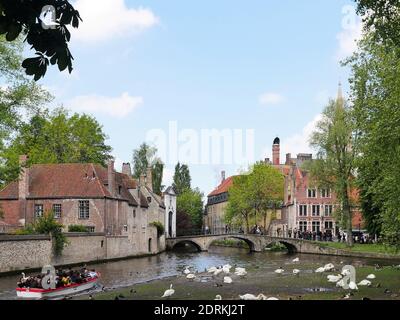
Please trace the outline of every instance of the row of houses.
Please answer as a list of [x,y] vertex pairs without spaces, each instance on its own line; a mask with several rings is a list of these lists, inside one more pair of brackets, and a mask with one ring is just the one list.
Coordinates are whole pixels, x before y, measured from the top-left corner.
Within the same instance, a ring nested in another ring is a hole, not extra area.
[[[176,196],[171,186],[160,196],[154,193],[152,187],[152,174],[150,169],[137,180],[132,177],[131,167],[129,163],[123,163],[122,172],[117,172],[114,167],[114,161],[110,160],[107,167],[92,163],[52,164],[36,164],[28,167],[28,157],[23,155],[20,159],[21,170],[20,177],[0,190],[0,209],[2,213],[0,232],[7,233],[23,228],[48,212],[52,211],[55,217],[64,227],[64,231],[68,232],[70,226],[77,225],[86,227],[89,233],[102,233],[106,236],[125,237],[134,245],[138,254],[159,252],[165,250],[165,237],[176,237]],[[161,241],[154,222],[161,222],[165,227],[165,235],[161,235]]]
[[[284,175],[284,193],[283,206],[277,210],[276,215],[269,214],[268,219],[254,219],[254,223],[262,227],[265,231],[272,235],[289,235],[295,231],[308,232],[329,232],[336,236],[340,230],[334,214],[335,210],[339,208],[338,200],[334,192],[330,189],[321,189],[314,187],[311,181],[309,172],[303,169],[304,162],[313,160],[312,154],[300,153],[293,159],[290,153],[286,154],[286,158],[284,162],[281,161],[280,141],[278,137],[274,139],[272,146],[272,161],[268,158],[264,160],[266,164],[274,167]],[[208,199],[203,222],[205,227],[215,233],[224,233],[228,229],[225,220],[225,212],[228,201],[229,189],[233,185],[234,177],[225,178],[225,172],[222,172],[220,185],[208,195]],[[353,209],[353,228],[360,229],[363,227],[362,215],[359,209],[356,205]],[[339,84],[338,96],[336,102],[339,107],[343,107],[344,103],[341,87]],[[357,190],[353,190],[351,195],[353,203],[357,203]]]
[[[276,138],[273,143],[272,150],[273,160],[265,159],[265,163],[274,167],[284,175],[284,197],[283,206],[277,210],[274,216],[269,215],[267,220],[259,218],[253,220],[253,225],[256,224],[273,236],[286,236],[295,231],[308,232],[330,232],[334,235],[338,235],[339,229],[334,213],[339,206],[337,198],[334,192],[330,189],[321,189],[314,187],[310,180],[310,174],[301,167],[305,161],[312,161],[313,157],[312,154],[298,154],[296,158],[292,158],[291,154],[287,154],[285,162],[282,164],[280,158],[280,139]],[[203,221],[205,228],[216,234],[223,233],[227,231],[227,224],[225,220],[226,207],[228,203],[229,195],[229,188],[234,184],[234,176],[226,178],[225,172],[221,172],[221,184],[207,196],[208,198]],[[357,229],[361,228],[363,224],[360,211],[354,206],[353,215],[353,227]],[[353,194],[353,198],[356,198],[356,194]]]

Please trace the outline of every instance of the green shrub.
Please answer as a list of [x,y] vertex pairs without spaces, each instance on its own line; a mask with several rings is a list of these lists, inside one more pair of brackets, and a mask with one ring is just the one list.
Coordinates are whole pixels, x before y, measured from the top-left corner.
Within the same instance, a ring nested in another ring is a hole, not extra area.
[[62,251],[64,247],[68,242],[65,236],[62,231],[63,225],[57,222],[54,216],[53,212],[48,212],[41,217],[36,219],[34,223],[28,225],[23,229],[15,231],[15,235],[25,235],[40,234],[51,235],[54,242],[53,249],[55,255],[57,256],[61,255]]
[[69,225],[68,228],[68,232],[74,232],[83,233],[87,233],[88,231],[87,227],[82,225]]
[[150,223],[150,226],[156,227],[157,229],[157,236],[160,237],[164,234],[165,230],[164,226],[161,222],[157,221]]

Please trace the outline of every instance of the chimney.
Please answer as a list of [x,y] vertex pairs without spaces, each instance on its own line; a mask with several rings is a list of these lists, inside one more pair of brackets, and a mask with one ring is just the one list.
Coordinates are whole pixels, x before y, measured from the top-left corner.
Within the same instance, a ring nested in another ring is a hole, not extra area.
[[225,181],[226,177],[226,173],[227,172],[223,171],[221,173],[221,183],[223,183]]
[[280,140],[278,137],[274,140],[272,149],[273,157],[273,165],[280,165]]
[[27,155],[21,155],[19,158],[19,164],[21,168],[19,182],[19,193],[18,195],[19,199],[25,200],[27,197],[29,193],[29,168],[27,167],[28,157]]
[[130,163],[123,163],[122,168],[122,173],[129,176],[130,177],[132,177],[132,174],[131,167]]
[[291,153],[287,153],[289,154],[286,154],[286,163],[284,164],[289,165],[291,164]]
[[148,167],[146,173],[146,178],[145,183],[146,187],[150,189],[152,191],[153,191],[152,180],[152,168],[150,167]]
[[111,158],[108,162],[108,189],[112,197],[115,193],[115,182],[114,165],[114,160],[112,159]]

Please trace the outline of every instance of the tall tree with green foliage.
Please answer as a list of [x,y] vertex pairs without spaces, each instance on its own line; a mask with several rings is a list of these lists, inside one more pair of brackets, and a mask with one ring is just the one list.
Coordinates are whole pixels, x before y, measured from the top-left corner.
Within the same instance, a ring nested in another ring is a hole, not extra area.
[[399,213],[400,203],[400,171],[398,167],[400,159],[400,46],[390,42],[385,43],[377,42],[375,34],[369,34],[360,42],[358,51],[347,61],[347,65],[351,67],[352,75],[350,80],[351,86],[351,98],[354,105],[356,124],[360,131],[357,181],[360,189],[361,203],[368,230],[374,234],[382,234],[387,243],[400,246],[400,217]]
[[387,43],[392,42],[395,46],[400,46],[400,1],[396,0],[355,0],[358,6],[357,11],[363,18],[365,31],[371,33],[372,31],[376,42],[378,43],[382,41]]
[[179,161],[175,167],[175,171],[173,179],[173,184],[172,186],[176,194],[179,195],[186,191],[186,190],[190,190],[191,186],[191,178],[189,168],[186,164],[180,164]]
[[157,155],[157,148],[151,146],[146,143],[142,143],[138,149],[133,150],[133,176],[137,179],[139,179],[141,175],[147,175],[147,169],[150,168],[152,169],[152,184],[153,190],[156,194],[161,195],[163,188],[162,182],[163,176],[164,165],[160,158]]
[[22,113],[31,114],[35,112],[43,105],[47,103],[52,99],[51,95],[35,83],[27,79],[21,67],[22,59],[21,53],[23,50],[22,40],[18,39],[13,42],[7,42],[4,36],[0,36],[0,79],[2,83],[0,87],[0,153],[22,123]]
[[228,195],[229,193],[228,203],[226,208],[225,219],[226,223],[236,226],[242,226],[244,223],[246,227],[246,233],[250,233],[250,220],[254,215],[255,213],[253,204],[251,203],[250,192],[250,188],[251,184],[249,175],[244,174],[233,177],[233,185],[229,188]]
[[225,220],[228,224],[232,224],[236,226],[241,226],[245,224],[247,232],[250,232],[250,218],[255,217],[263,217],[264,226],[267,226],[268,213],[274,211],[282,205],[284,193],[284,176],[280,171],[270,165],[263,163],[256,163],[247,173],[234,177],[232,186],[229,190],[228,206],[226,211]]
[[284,195],[284,176],[280,171],[270,165],[267,165],[263,163],[256,163],[253,167],[249,177],[249,184],[250,188],[248,194],[250,203],[254,204],[255,214],[260,214],[263,218],[265,228],[267,225],[267,220],[268,212],[274,211],[282,206]]
[[317,186],[323,188],[330,188],[335,191],[340,205],[336,212],[341,226],[347,233],[347,242],[349,246],[353,246],[352,227],[352,214],[353,206],[351,194],[354,187],[355,165],[355,160],[357,153],[357,144],[358,134],[355,126],[351,108],[345,103],[340,90],[337,101],[330,101],[322,114],[322,118],[317,124],[316,128],[311,137],[310,143],[317,151],[317,159],[307,163],[304,167],[310,171],[311,180]]
[[73,114],[71,117],[66,110],[59,108],[50,113],[46,111],[38,113],[27,123],[22,125],[18,133],[11,143],[5,150],[3,154],[5,160],[3,165],[0,168],[0,182],[5,183],[17,178],[20,169],[18,161],[19,155],[24,154],[29,155],[29,164],[52,163],[86,163],[91,162],[100,164],[105,166],[110,157],[111,147],[106,144],[107,137],[103,131],[101,126],[93,117],[86,115]]
[[[181,232],[188,228],[201,228],[202,224],[203,212],[203,193],[197,188],[195,189],[185,189],[182,193],[177,196],[177,216],[184,217],[184,216],[188,217],[183,219],[189,223],[186,225],[178,225],[180,230],[176,232]],[[179,220],[177,223],[179,224]]]

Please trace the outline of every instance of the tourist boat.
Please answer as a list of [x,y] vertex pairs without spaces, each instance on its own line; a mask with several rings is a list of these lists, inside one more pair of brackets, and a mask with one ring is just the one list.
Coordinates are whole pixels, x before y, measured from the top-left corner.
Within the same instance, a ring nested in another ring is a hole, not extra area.
[[78,284],[74,283],[67,286],[61,287],[54,289],[27,288],[16,288],[17,295],[19,298],[34,299],[39,299],[54,298],[73,295],[89,290],[95,287],[101,274],[98,272],[96,272],[96,276],[88,278],[86,282]]

